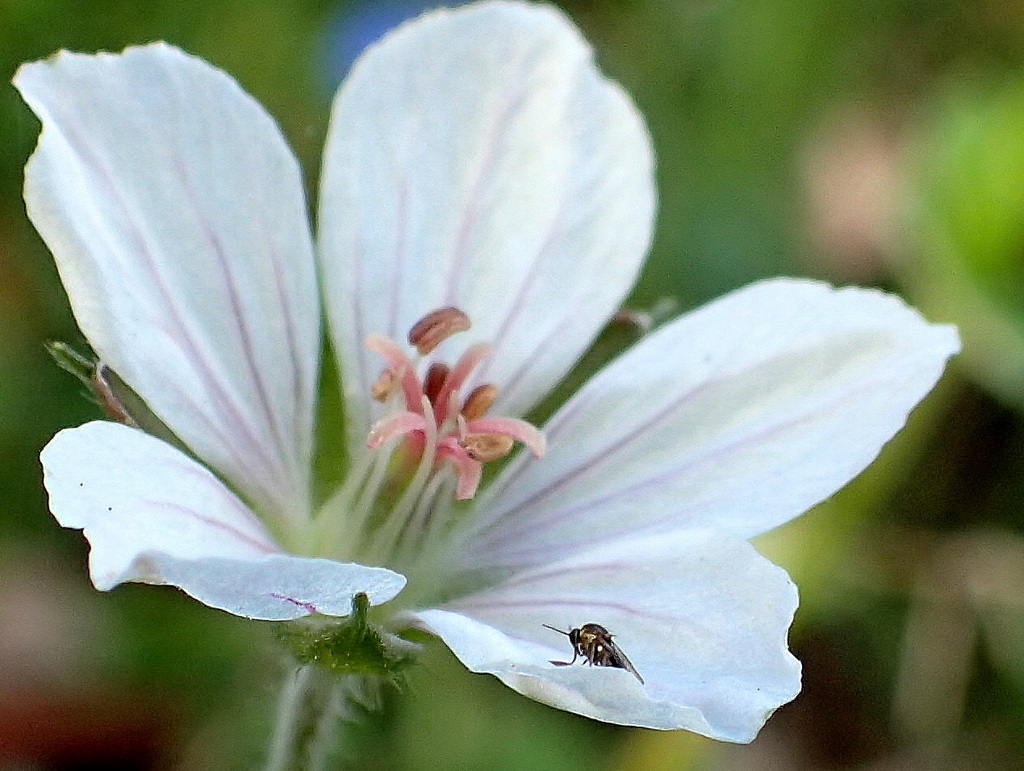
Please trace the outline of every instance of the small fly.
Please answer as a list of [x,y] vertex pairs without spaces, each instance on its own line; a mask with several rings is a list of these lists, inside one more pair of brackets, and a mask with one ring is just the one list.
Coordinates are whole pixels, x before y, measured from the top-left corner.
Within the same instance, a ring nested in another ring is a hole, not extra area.
[[546,624],[542,626],[567,636],[575,651],[573,658],[570,662],[550,661],[557,666],[569,666],[581,657],[593,666],[613,667],[623,669],[631,673],[643,684],[644,680],[622,650],[614,643],[612,634],[604,627],[597,624],[588,623],[566,632]]

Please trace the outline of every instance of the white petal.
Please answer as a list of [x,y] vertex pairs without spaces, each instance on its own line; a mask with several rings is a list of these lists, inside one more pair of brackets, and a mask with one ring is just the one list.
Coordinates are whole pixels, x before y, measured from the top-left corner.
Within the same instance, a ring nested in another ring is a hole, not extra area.
[[592,51],[569,21],[554,8],[515,2],[484,2],[457,9],[432,12],[400,28],[358,60],[335,102],[324,163],[319,222],[329,321],[344,370],[348,408],[358,435],[370,427],[368,390],[384,363],[363,348],[367,334],[379,332],[400,340],[423,314],[450,304],[468,312],[474,328],[443,345],[438,354],[448,362],[471,341],[492,342],[496,352],[476,378],[502,388],[497,413],[520,416],[568,370],[629,291],[649,245],[654,205],[651,148],[641,117],[618,86],[602,77],[593,63]]
[[536,564],[619,534],[712,526],[747,539],[787,521],[835,492],[864,468],[903,425],[910,410],[931,389],[958,345],[955,329],[929,324],[897,298],[874,290],[840,289],[809,281],[777,280],[756,284],[733,293],[666,326],[596,376],[545,425],[549,453],[540,461],[520,457],[480,499],[479,509],[488,516],[469,548],[469,559],[480,565]]
[[[513,689],[542,702],[604,721],[663,729],[683,728],[722,740],[749,742],[773,711],[799,692],[800,664],[787,652],[786,637],[797,604],[796,589],[784,571],[762,558],[748,543],[706,531],[693,532],[622,542],[552,565],[518,574],[492,589],[417,615],[423,624],[440,636],[470,670],[494,674]],[[573,651],[567,638],[541,626],[546,623],[566,631],[589,623],[604,625],[643,678],[643,684],[624,669],[555,665],[551,661],[570,661]]]
[[226,74],[165,44],[155,44],[114,55],[62,54],[21,67],[14,82],[44,125],[39,144],[26,169],[25,197],[30,217],[54,255],[77,320],[97,352],[195,452],[258,504],[282,516],[305,516],[320,336],[315,267],[299,168],[272,119]]
[[354,593],[366,592],[375,605],[393,598],[405,584],[404,577],[387,569],[286,555],[253,513],[208,470],[169,445],[138,430],[107,422],[96,422],[59,432],[41,453],[51,511],[63,526],[83,530],[91,545],[90,570],[95,587],[105,591],[125,581],[175,585],[203,603],[244,617],[283,621],[316,612],[328,615],[348,615]]

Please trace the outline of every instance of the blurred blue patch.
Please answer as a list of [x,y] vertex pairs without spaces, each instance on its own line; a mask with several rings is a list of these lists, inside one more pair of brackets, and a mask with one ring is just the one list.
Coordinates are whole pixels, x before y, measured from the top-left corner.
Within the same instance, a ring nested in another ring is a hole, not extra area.
[[462,4],[456,0],[445,2],[441,0],[356,0],[341,6],[330,22],[327,33],[324,70],[327,81],[326,85],[332,90],[336,88],[354,61],[366,47],[372,44],[386,33],[403,22],[431,9],[443,6],[453,7]]

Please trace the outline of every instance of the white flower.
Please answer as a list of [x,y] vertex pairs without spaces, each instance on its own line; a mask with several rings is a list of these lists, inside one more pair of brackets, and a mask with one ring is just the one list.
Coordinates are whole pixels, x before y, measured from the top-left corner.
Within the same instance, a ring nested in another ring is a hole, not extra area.
[[[599,74],[578,31],[553,8],[513,2],[488,2],[427,15],[394,32],[360,58],[334,103],[319,198],[318,245],[311,239],[300,171],[273,120],[225,74],[163,43],[94,56],[68,53],[22,67],[14,82],[44,124],[39,146],[26,168],[25,198],[31,218],[54,254],[77,320],[100,357],[134,389],[190,452],[124,425],[100,421],[60,432],[42,453],[51,508],[62,525],[86,531],[93,582],[103,590],[125,581],[176,585],[205,604],[257,620],[346,614],[357,591],[393,609],[391,625],[417,624],[439,635],[471,671],[489,672],[531,698],[598,719],[748,742],[774,709],[799,691],[799,668],[785,641],[798,598],[790,579],[746,542],[825,499],[864,468],[933,384],[958,343],[952,328],[929,325],[894,296],[791,279],[757,283],[665,325],[591,380],[544,425],[548,454],[521,453],[474,497],[481,455],[508,450],[506,434],[544,452],[542,435],[520,420],[572,367],[628,293],[649,245],[655,199],[648,135],[629,98]],[[343,382],[347,432],[348,478],[333,500],[317,508],[310,495],[319,366],[321,297]],[[645,681],[616,666],[557,665],[573,654],[565,632],[591,622],[608,628]],[[447,305],[464,310],[474,327],[415,360],[396,342],[425,313]],[[431,363],[456,360],[467,350],[467,365],[445,397],[419,379]],[[463,402],[484,383],[495,385],[472,411]],[[500,418],[473,419],[491,404]]]

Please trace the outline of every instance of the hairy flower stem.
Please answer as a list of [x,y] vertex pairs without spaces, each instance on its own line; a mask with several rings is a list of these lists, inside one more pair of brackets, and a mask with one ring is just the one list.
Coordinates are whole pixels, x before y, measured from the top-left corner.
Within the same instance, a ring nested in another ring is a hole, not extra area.
[[336,751],[341,719],[344,719],[350,695],[354,695],[359,684],[346,682],[313,664],[307,664],[286,674],[278,703],[276,718],[265,771],[322,771],[327,768]]
[[278,702],[273,734],[266,765],[264,771],[287,771],[295,767],[302,721],[304,703],[307,699],[310,684],[313,674],[313,665],[305,665],[295,672],[287,672]]

